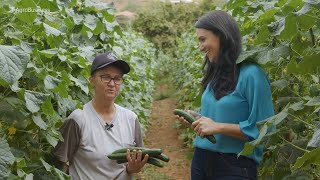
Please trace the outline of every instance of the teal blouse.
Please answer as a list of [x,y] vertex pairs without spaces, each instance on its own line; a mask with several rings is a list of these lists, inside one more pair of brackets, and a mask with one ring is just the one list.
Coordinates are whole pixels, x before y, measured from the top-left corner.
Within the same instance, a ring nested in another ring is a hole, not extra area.
[[[215,99],[213,91],[211,88],[207,87],[202,96],[201,107],[201,115],[209,118],[217,122],[235,124],[240,124],[240,129],[247,137],[247,141],[251,141],[258,138],[259,132],[256,123],[274,115],[274,111],[273,107],[272,98],[269,80],[263,70],[257,65],[253,63],[245,63],[240,67],[240,71],[237,85],[235,90],[231,93],[218,100]],[[234,153],[238,154],[244,148],[245,141],[225,135],[217,134],[215,136],[217,143],[213,144],[205,138],[203,139],[197,135],[194,142],[194,146],[200,148],[212,151],[226,153]],[[248,156],[258,163],[262,160],[263,147],[256,147],[252,155]]]

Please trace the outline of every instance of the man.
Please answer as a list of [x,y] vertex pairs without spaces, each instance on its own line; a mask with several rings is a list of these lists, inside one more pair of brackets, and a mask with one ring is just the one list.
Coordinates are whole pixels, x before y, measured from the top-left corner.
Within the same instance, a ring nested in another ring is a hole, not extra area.
[[90,82],[94,91],[94,98],[84,106],[82,110],[78,109],[72,112],[63,125],[60,130],[64,140],[59,142],[57,146],[53,149],[53,154],[61,163],[69,163],[69,172],[71,179],[78,180],[97,180],[116,179],[123,180],[132,179],[132,174],[140,171],[146,163],[149,156],[147,155],[142,158],[142,153],[134,151],[131,157],[129,151],[127,154],[128,163],[120,164],[113,160],[108,159],[107,156],[117,149],[135,146],[143,146],[141,131],[139,122],[136,114],[125,108],[115,104],[115,99],[119,92],[123,81],[123,75],[130,71],[130,67],[125,61],[117,59],[114,54],[110,52],[96,56],[92,64]]

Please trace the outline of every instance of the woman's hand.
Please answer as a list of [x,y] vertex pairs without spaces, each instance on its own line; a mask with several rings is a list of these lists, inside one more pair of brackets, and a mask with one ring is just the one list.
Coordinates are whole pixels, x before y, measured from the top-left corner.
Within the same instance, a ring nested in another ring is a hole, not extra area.
[[[129,149],[128,148],[127,153],[127,159],[128,163],[127,168],[127,172],[130,174],[136,173],[140,172],[144,165],[147,163],[149,156],[148,154],[145,155],[143,159],[142,158],[142,151],[140,150],[137,152],[135,149],[131,154]],[[132,157],[131,155],[132,153]]]
[[214,121],[209,118],[205,117],[201,117],[201,118],[192,123],[191,127],[196,133],[198,135],[202,138],[206,135],[213,135],[219,133],[219,125],[221,124]]

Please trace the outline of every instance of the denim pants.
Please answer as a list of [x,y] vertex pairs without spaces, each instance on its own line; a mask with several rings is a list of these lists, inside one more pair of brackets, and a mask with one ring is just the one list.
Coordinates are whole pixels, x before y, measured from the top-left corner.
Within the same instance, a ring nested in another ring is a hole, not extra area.
[[191,170],[191,179],[194,180],[257,180],[257,163],[253,160],[249,158],[242,156],[241,155],[238,159],[236,154],[228,153],[223,153],[215,152],[198,148],[195,149],[192,161]]

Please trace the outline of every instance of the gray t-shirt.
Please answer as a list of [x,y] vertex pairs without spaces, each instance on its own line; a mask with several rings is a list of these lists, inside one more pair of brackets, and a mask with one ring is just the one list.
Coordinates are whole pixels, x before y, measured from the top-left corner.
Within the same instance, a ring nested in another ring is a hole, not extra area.
[[135,113],[127,109],[115,104],[116,112],[112,121],[113,127],[108,130],[106,124],[93,107],[91,101],[84,105],[83,110],[78,109],[72,112],[63,125],[60,130],[64,139],[63,143],[60,141],[53,151],[53,153],[61,162],[69,162],[69,173],[72,180],[111,180],[115,179],[120,180],[128,180],[133,178],[126,173],[126,164],[119,164],[114,160],[107,159],[107,156],[117,149],[136,146],[141,148],[143,145],[140,124]]

